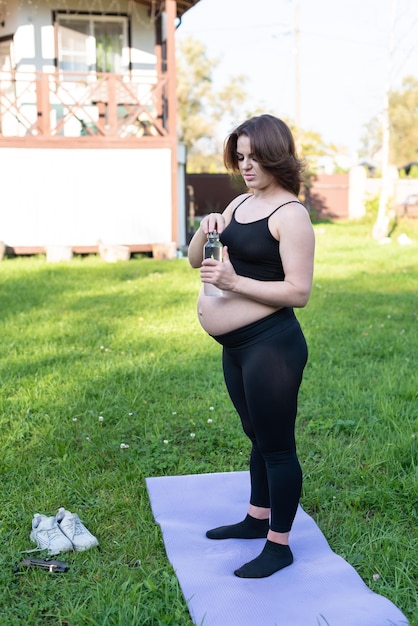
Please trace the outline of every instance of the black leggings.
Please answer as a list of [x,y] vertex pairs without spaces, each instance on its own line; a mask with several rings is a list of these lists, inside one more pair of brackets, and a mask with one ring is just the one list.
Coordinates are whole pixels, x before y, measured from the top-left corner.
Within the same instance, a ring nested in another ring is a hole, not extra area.
[[297,457],[294,431],[297,411],[297,397],[307,359],[307,345],[298,321],[292,309],[284,308],[258,321],[228,333],[214,337],[223,347],[223,368],[226,385],[231,399],[241,419],[243,430],[252,442],[250,462],[251,490],[250,503],[255,506],[271,508],[271,530],[282,533],[290,531],[299,502],[302,484],[302,471]]

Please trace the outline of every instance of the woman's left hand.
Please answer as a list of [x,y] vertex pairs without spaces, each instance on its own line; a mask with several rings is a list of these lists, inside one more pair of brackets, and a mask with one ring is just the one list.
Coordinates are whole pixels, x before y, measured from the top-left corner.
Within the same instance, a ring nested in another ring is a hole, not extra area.
[[204,259],[202,263],[200,271],[201,275],[201,279],[203,283],[209,283],[213,284],[220,289],[224,291],[232,291],[238,279],[238,275],[236,273],[230,260],[227,246],[224,246],[222,252],[223,261],[217,261],[213,259]]

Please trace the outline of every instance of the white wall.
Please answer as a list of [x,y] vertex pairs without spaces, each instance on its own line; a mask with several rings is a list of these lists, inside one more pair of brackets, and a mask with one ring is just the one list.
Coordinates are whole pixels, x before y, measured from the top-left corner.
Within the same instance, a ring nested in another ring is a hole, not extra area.
[[407,197],[413,195],[418,195],[418,179],[398,179],[396,187],[396,203],[399,205],[403,205]]
[[100,238],[104,243],[121,244],[146,244],[172,242],[171,190],[171,166],[170,149],[20,149],[2,148],[0,152],[0,168],[2,185],[0,211],[0,240],[9,246],[86,245],[96,245]]

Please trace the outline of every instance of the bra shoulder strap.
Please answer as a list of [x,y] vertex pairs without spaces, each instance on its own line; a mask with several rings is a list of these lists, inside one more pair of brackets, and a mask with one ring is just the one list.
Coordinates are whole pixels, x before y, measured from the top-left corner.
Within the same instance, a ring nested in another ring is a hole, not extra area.
[[252,194],[248,194],[244,199],[240,201],[234,209],[232,215],[235,216],[235,213],[238,208],[249,198],[253,195]]
[[268,217],[268,218],[270,217],[281,208],[286,205],[293,203],[297,203],[303,205],[300,201],[297,200],[294,200],[286,202],[279,206],[275,209],[272,212]]

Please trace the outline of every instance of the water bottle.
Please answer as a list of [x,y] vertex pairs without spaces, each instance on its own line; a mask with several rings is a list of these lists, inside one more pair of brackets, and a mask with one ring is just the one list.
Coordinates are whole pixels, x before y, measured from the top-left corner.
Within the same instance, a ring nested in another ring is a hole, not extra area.
[[[222,244],[219,239],[219,235],[216,230],[207,235],[207,241],[204,246],[204,258],[206,259],[210,258],[214,259],[218,261],[222,261]],[[222,290],[212,284],[208,283],[204,283],[204,294],[208,296],[215,296],[219,297],[223,295]]]

